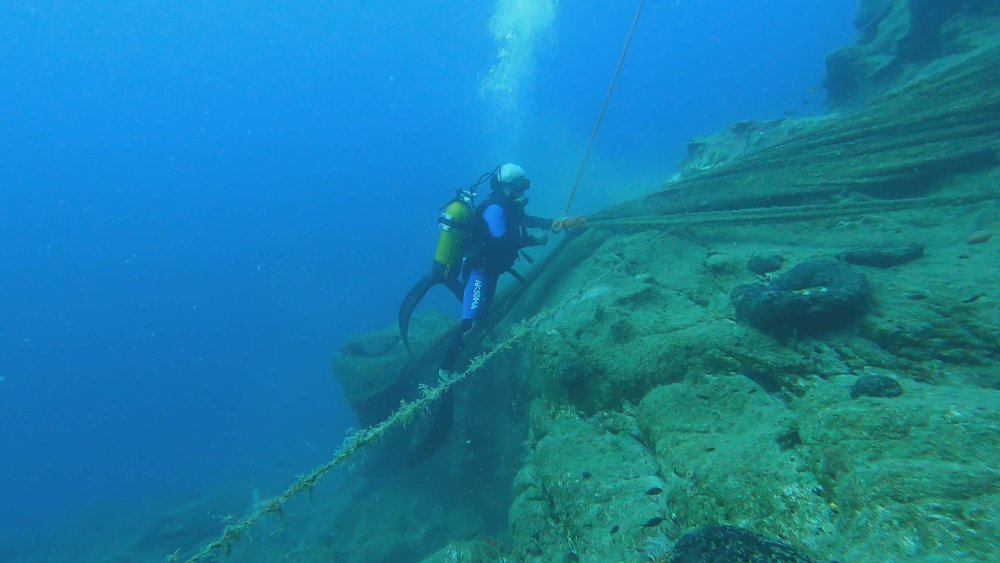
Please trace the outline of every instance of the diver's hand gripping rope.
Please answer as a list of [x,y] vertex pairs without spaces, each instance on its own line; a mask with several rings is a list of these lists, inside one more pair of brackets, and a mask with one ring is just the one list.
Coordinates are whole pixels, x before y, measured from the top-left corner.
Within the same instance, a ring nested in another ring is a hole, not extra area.
[[557,234],[563,230],[578,226],[581,226],[585,224],[587,220],[585,216],[578,216],[574,217],[562,217],[554,220],[550,229],[552,233]]

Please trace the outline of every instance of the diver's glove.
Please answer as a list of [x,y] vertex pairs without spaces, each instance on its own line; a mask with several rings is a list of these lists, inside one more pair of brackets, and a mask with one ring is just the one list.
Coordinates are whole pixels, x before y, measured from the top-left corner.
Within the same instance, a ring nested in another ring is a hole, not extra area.
[[563,230],[578,226],[583,226],[586,222],[586,217],[581,215],[582,216],[571,217],[563,217],[554,220],[551,226],[551,232],[558,233]]

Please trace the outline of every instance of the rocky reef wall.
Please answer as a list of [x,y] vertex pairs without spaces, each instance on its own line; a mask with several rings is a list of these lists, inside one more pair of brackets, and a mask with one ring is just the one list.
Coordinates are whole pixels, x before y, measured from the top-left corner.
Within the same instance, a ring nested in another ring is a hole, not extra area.
[[835,50],[828,57],[825,84],[833,107],[857,107],[937,66],[946,66],[952,63],[949,59],[995,43],[1000,23],[1000,2],[993,0],[861,0],[854,23],[858,33],[855,44]]

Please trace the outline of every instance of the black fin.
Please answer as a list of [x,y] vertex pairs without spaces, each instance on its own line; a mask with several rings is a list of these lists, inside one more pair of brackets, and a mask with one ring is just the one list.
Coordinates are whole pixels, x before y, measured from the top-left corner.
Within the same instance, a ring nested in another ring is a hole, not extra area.
[[512,268],[508,268],[507,271],[509,273],[520,283],[526,287],[529,285],[525,278],[518,273],[517,271]]
[[438,270],[441,264],[435,263],[435,268],[419,280],[407,294],[400,306],[398,317],[398,321],[401,338],[408,352],[412,354],[408,340],[408,328],[411,316],[421,300],[434,285],[440,284],[444,285],[453,293],[460,303],[464,300],[464,284],[456,278],[446,279]]
[[448,288],[456,297],[460,303],[464,301],[464,285],[457,279],[452,279],[444,282]]
[[440,278],[431,272],[420,279],[411,289],[405,297],[400,306],[398,316],[398,321],[400,334],[402,341],[408,352],[410,352],[410,348],[408,340],[408,328],[411,317],[415,309],[421,300],[431,287],[440,282]]

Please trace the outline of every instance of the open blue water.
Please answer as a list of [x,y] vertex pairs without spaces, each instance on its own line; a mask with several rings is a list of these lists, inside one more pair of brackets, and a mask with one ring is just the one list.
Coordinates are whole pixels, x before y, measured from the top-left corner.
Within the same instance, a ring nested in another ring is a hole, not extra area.
[[[0,489],[0,539],[45,538],[44,530],[109,512],[125,515],[230,488],[271,489],[328,458],[353,420],[327,367],[333,351],[351,335],[390,324],[402,294],[430,265],[439,204],[502,160],[521,163],[533,179],[533,211],[552,217],[560,212],[634,13],[635,2],[444,2],[214,1],[10,0],[0,12]],[[821,112],[825,53],[850,41],[855,0],[672,0],[647,3],[574,208],[583,213],[654,188],[672,174],[691,136],[714,132],[735,120]]]

